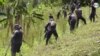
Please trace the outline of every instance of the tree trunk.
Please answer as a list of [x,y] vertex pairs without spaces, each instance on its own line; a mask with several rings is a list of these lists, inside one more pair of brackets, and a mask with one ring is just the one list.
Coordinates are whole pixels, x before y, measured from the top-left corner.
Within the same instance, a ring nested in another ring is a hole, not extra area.
[[11,33],[13,33],[13,15],[11,15],[11,11],[12,9],[13,8],[9,7],[7,9],[7,15],[8,27],[10,31],[11,29]]

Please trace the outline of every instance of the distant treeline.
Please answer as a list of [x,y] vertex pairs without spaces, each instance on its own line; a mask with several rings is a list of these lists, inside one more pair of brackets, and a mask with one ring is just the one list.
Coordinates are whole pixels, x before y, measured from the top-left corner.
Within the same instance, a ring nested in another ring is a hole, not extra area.
[[[35,5],[38,4],[43,3],[47,5],[51,5],[50,4],[58,6],[58,5],[62,5],[69,4],[72,2],[75,2],[80,1],[81,5],[83,6],[90,5],[91,0],[35,0],[33,1]],[[96,1],[100,3],[100,0],[94,0]]]
[[[42,3],[48,6],[52,4],[52,5],[57,6],[61,5],[70,4],[71,2],[75,2],[80,1],[81,5],[86,6],[86,5],[90,5],[91,0],[21,0],[24,1],[27,3],[29,1],[31,1],[32,5],[33,3],[33,7],[34,7]],[[100,3],[100,0],[96,0],[96,1]],[[13,1],[15,0],[10,0]]]
[[[80,1],[81,5],[86,6],[86,5],[90,5],[91,0],[62,0],[63,5],[64,4],[67,4],[68,2],[68,4],[72,2],[75,2]],[[97,1],[100,5],[100,0],[94,0]]]

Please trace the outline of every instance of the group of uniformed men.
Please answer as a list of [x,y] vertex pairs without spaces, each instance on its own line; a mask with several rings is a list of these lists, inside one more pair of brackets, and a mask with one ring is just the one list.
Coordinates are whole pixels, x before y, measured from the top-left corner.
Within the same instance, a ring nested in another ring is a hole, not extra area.
[[[76,3],[73,2],[71,6],[70,5],[70,10],[68,22],[70,27],[70,31],[73,31],[75,28],[75,24],[78,28],[79,22],[79,20],[81,20],[85,23],[83,24],[87,24],[86,21],[87,20],[83,17],[82,13],[81,4],[79,1]],[[20,25],[16,24],[14,27],[15,30],[14,31],[13,36],[11,40],[11,50],[12,56],[16,56],[17,51],[19,53],[20,52],[20,48],[22,44],[23,39],[22,41],[23,34],[22,30],[20,29],[22,29]],[[48,45],[49,40],[53,33],[53,36],[54,34],[56,41],[58,38],[58,34],[56,30],[56,23],[52,14],[50,14],[49,19],[49,21],[45,27],[45,33],[46,45]],[[91,22],[95,22],[96,9],[97,5],[96,6],[97,1],[96,0],[92,0],[91,3],[91,13],[89,17]],[[64,18],[68,17],[67,16],[67,13],[65,7],[63,10]],[[59,19],[61,14],[61,9],[57,14],[57,19]]]

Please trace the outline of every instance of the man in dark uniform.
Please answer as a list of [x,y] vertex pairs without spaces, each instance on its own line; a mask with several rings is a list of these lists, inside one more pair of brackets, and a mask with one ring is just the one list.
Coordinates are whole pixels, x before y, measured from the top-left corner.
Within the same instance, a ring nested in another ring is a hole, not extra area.
[[66,9],[63,9],[64,19],[68,16],[67,15]]
[[57,19],[59,19],[61,15],[61,9],[57,14]]
[[96,10],[96,8],[94,4],[97,3],[97,0],[91,0],[91,9],[90,20],[91,22],[95,22]]
[[79,20],[81,19],[84,23],[85,24],[86,24],[86,20],[85,19],[82,15],[82,10],[80,6],[81,5],[77,5],[76,13],[77,19],[77,28],[79,24]]
[[64,16],[64,20],[67,16],[67,12],[66,9],[67,11],[66,4],[62,9],[62,13]]
[[76,4],[73,2],[70,4],[70,9],[72,13],[75,11]]
[[70,13],[70,15],[68,21],[70,27],[70,31],[73,31],[75,29],[76,21],[77,20],[75,14],[74,13]]
[[53,17],[51,13],[50,12],[49,19],[53,19]]
[[11,40],[11,54],[12,56],[16,56],[16,53],[20,53],[20,48],[22,44],[23,31],[22,33],[21,28],[21,26],[17,24],[14,26],[15,32],[14,30],[13,36]]
[[45,26],[45,35],[46,41],[46,45],[48,45],[48,42],[52,34],[54,35],[56,40],[57,40],[58,36],[56,29],[56,24],[52,16],[51,18],[50,16],[48,24]]

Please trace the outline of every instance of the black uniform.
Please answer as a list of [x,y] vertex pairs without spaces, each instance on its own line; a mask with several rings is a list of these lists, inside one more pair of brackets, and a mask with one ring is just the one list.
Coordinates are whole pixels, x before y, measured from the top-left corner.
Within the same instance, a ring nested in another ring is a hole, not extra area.
[[70,10],[71,8],[71,12],[72,14],[75,10],[75,6],[76,7],[75,3],[71,3],[70,6],[71,4],[70,8],[71,6]]
[[70,15],[68,20],[70,27],[70,31],[73,31],[75,29],[76,21],[76,17],[73,13],[71,14]]
[[92,9],[90,16],[90,21],[93,22],[91,21],[95,22],[95,18],[96,12],[96,8],[94,8],[93,6],[91,7]]
[[15,30],[12,37],[11,42],[11,50],[12,56],[16,56],[17,51],[19,54],[22,43],[23,32],[20,30],[22,28],[18,25],[15,25],[14,29],[15,27]]
[[65,8],[63,11],[64,17],[65,19],[67,17],[67,13]]
[[85,24],[86,24],[86,20],[85,19],[82,15],[82,11],[80,7],[78,7],[76,11],[77,21],[77,28],[79,24],[79,20],[81,19],[84,23]]
[[95,21],[96,9],[94,6],[94,3],[97,1],[93,0],[91,2],[91,9],[90,20],[91,22],[95,22]]
[[76,8],[80,8],[81,6],[80,1],[77,1],[76,4]]
[[11,51],[15,53],[18,52],[20,52],[20,48],[22,44],[22,35],[23,35],[22,31],[16,30],[14,33],[14,34],[11,41]]
[[57,14],[57,18],[58,20],[61,14],[61,11],[60,10]]
[[46,41],[46,45],[47,45],[50,38],[52,34],[54,35],[56,40],[57,40],[58,36],[56,29],[56,25],[55,20],[54,22],[51,18],[49,22],[45,27],[45,33],[46,31],[45,35]]

